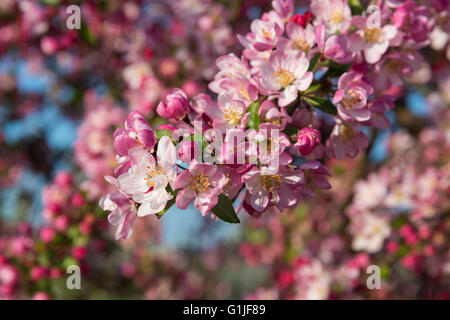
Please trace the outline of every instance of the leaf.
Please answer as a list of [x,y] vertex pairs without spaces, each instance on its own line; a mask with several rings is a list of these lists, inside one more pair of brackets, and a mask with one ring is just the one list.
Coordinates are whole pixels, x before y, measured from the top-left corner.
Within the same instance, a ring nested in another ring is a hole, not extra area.
[[250,114],[250,115],[248,118],[248,123],[247,121],[248,126],[252,129],[258,129],[261,122],[260,118],[258,114],[260,102],[256,101],[250,104],[247,110]]
[[348,2],[351,9],[352,16],[353,15],[361,15],[363,11],[363,8],[361,3],[360,0],[349,0]]
[[240,221],[235,211],[232,203],[225,195],[221,194],[220,193],[219,198],[217,205],[212,209],[212,211],[217,217],[226,222],[233,223],[240,223]]
[[328,75],[332,77],[340,77],[343,73],[347,72],[350,67],[350,65],[348,64],[339,64],[335,62],[330,60],[329,62],[329,66]]
[[321,53],[320,52],[315,55],[314,56],[310,61],[310,62],[309,66],[308,71],[313,71],[314,69],[314,72],[319,62],[321,55]]
[[304,100],[311,106],[331,115],[337,115],[337,111],[336,107],[332,104],[332,102],[327,99],[320,97],[315,96],[313,97],[305,97]]
[[297,134],[298,130],[299,129],[293,128],[284,128],[286,129],[282,130],[283,133],[290,137],[291,136],[295,134]]
[[169,136],[171,139],[172,135],[172,132],[170,130],[164,129],[159,129],[155,130],[155,138],[158,139],[162,138],[164,136]]
[[93,34],[86,24],[82,23],[81,27],[79,31],[81,38],[85,41],[90,45],[93,46],[97,44],[97,38],[95,34]]
[[305,91],[303,92],[307,94],[312,93],[320,89],[321,85],[321,83],[317,83],[312,85]]

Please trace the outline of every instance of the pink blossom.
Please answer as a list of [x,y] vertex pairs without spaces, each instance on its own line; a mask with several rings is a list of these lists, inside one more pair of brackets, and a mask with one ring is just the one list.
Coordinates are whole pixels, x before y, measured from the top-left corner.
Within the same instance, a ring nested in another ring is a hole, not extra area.
[[280,50],[276,50],[270,57],[269,61],[261,66],[260,91],[266,95],[270,95],[274,94],[278,96],[278,103],[281,107],[285,107],[297,98],[298,91],[305,91],[310,85],[313,79],[313,76],[312,72],[308,72],[309,62],[306,58],[303,52],[294,53],[284,52]]
[[392,19],[394,26],[406,34],[407,38],[410,38],[416,42],[422,42],[427,40],[429,34],[432,29],[430,20],[431,14],[426,6],[417,6],[414,1],[405,1],[402,5],[397,8],[396,9],[392,17]]
[[362,80],[363,74],[350,71],[345,73],[339,78],[338,89],[334,96],[333,103],[338,103],[338,111],[340,116],[347,121],[351,120],[362,121],[366,121],[370,119],[371,114],[367,107],[367,102],[368,98],[373,92],[373,88],[368,84]]
[[37,292],[33,295],[32,301],[33,300],[51,300],[51,298],[49,294],[45,292],[39,291]]
[[363,51],[365,60],[369,63],[373,64],[379,61],[390,45],[390,41],[394,39],[397,35],[397,28],[393,25],[388,24],[381,27],[369,27],[368,20],[372,18],[372,16],[365,18],[361,16],[354,16],[352,19],[352,23],[358,30],[350,36],[350,48],[354,51]]
[[367,136],[360,130],[360,126],[356,124],[346,123],[339,121],[335,126],[331,135],[327,143],[327,147],[332,156],[338,159],[342,159],[346,157],[355,157],[358,153],[359,149],[363,149],[367,147],[369,143]]
[[176,160],[176,153],[175,148],[171,140],[168,136],[163,136],[158,143],[157,156],[157,163],[151,154],[144,149],[140,148],[134,148],[129,151],[129,156],[132,166],[127,172],[120,175],[117,179],[118,189],[127,194],[131,195],[134,201],[141,204],[137,212],[137,216],[144,216],[150,214],[155,214],[161,211],[165,208],[167,201],[171,199],[172,195],[167,192],[166,188],[169,182],[173,188],[176,172],[175,164]]
[[287,112],[285,108],[280,108],[271,100],[265,100],[260,106],[258,112],[259,117],[260,115],[261,122],[271,123],[272,124],[278,126],[283,130],[287,123],[291,121],[291,118]]
[[12,266],[8,264],[3,264],[1,265],[0,266],[0,286],[13,286],[19,279],[19,273],[17,269]]
[[38,281],[48,276],[48,270],[45,268],[41,266],[35,266],[31,269],[30,274],[30,276],[32,280],[37,282]]
[[278,15],[280,18],[286,21],[290,19],[294,12],[294,4],[293,0],[273,0],[271,4],[274,9],[274,10]]
[[209,213],[213,207],[217,204],[219,195],[228,182],[227,177],[212,164],[204,163],[199,163],[195,160],[191,162],[188,170],[182,171],[177,177],[175,181],[175,189],[181,189],[178,193],[176,200],[177,207],[181,209],[186,209],[195,198],[194,205],[200,212],[203,216]]
[[261,213],[270,205],[276,205],[281,208],[289,208],[295,206],[297,203],[298,199],[295,193],[295,186],[304,182],[304,176],[302,171],[289,169],[285,167],[281,167],[277,173],[273,173],[270,169],[263,168],[259,169],[255,167],[243,175],[242,180],[245,184],[248,191],[244,201],[250,205],[254,210]]
[[319,162],[314,160],[315,161],[309,161],[301,165],[300,168],[304,175],[304,183],[297,187],[297,192],[301,198],[306,198],[315,197],[315,193],[312,188],[314,188],[326,190],[332,188],[326,177],[331,175],[328,169],[323,165]]
[[55,234],[55,232],[52,227],[47,226],[43,226],[40,232],[40,236],[41,240],[47,243],[51,242],[54,238]]
[[274,21],[257,19],[252,22],[250,27],[252,31],[244,37],[240,35],[237,36],[239,40],[243,46],[249,49],[259,51],[266,51],[272,49],[276,44],[279,38],[283,32],[282,26],[285,26],[281,23],[278,23]]
[[385,239],[390,235],[391,229],[387,221],[381,217],[371,213],[363,213],[358,215],[352,219],[351,230],[353,237],[352,248],[358,251],[362,250],[371,253],[377,252],[381,249]]
[[201,157],[201,150],[199,146],[196,142],[192,141],[185,141],[180,144],[178,152],[178,156],[180,160],[184,162],[189,164],[193,159],[197,159],[197,161],[200,155]]
[[114,145],[119,155],[124,156],[128,155],[128,150],[137,146],[142,145],[150,150],[152,150],[155,144],[155,138],[153,130],[140,112],[136,111],[130,113],[126,122],[125,123],[125,128],[118,128],[114,134]]
[[72,249],[71,254],[76,260],[80,260],[84,259],[87,253],[87,248],[84,246],[77,246],[73,248]]
[[189,103],[187,95],[180,89],[177,88],[170,91],[166,96],[163,101],[159,103],[156,110],[159,115],[164,118],[169,119],[173,119],[180,120],[186,116],[189,110]]
[[283,51],[289,50],[292,51],[300,51],[304,52],[307,57],[310,58],[314,55],[315,52],[314,47],[316,42],[313,25],[307,24],[305,28],[294,22],[293,24],[292,22],[287,25],[286,30],[287,35],[289,39],[281,38],[278,44],[278,48]]
[[212,119],[212,124],[214,128],[221,130],[225,130],[230,128],[239,127],[245,127],[248,118],[248,114],[246,114],[246,107],[245,103],[240,100],[232,93],[223,93],[219,95],[217,104],[211,104],[209,108],[205,109],[205,112],[208,117]]
[[238,195],[239,191],[241,191],[243,183],[242,184],[241,178],[241,174],[237,172],[233,169],[230,167],[226,166],[222,166],[219,170],[224,174],[227,179],[227,183],[223,188],[223,194],[225,194],[229,199],[233,199]]
[[341,33],[346,33],[350,26],[351,17],[351,13],[350,8],[346,0],[312,0],[310,7],[313,14],[319,22],[323,22],[325,24],[327,33],[332,35],[338,31]]
[[115,237],[116,240],[125,240],[129,238],[133,232],[135,224],[137,210],[135,204],[126,196],[120,192],[116,192],[105,196],[100,200],[99,204],[102,209],[106,211],[112,211],[108,216],[108,220],[110,224],[117,226]]

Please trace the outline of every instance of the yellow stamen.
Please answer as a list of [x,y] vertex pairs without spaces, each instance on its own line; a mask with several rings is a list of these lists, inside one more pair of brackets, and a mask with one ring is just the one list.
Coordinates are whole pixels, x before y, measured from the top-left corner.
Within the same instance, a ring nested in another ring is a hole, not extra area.
[[297,48],[307,53],[310,49],[310,47],[306,40],[299,38],[293,41],[296,48]]
[[281,87],[285,88],[291,84],[294,80],[295,78],[293,73],[286,69],[280,68],[279,71],[275,72],[273,76],[277,77],[277,82]]
[[242,116],[243,116],[243,111],[239,108],[233,105],[233,106],[226,107],[224,113],[224,118],[228,123],[229,125],[233,126],[237,126],[240,124]]
[[281,185],[281,177],[278,175],[261,175],[260,181],[261,179],[261,184],[263,187],[263,189],[272,193],[277,190],[278,190]]
[[357,92],[353,89],[352,89],[345,91],[345,95],[343,99],[342,98],[342,103],[346,108],[351,109],[355,106],[354,105],[361,102],[361,99]]
[[344,19],[344,15],[339,10],[335,10],[329,20],[331,22],[335,24],[337,24],[341,23]]
[[198,176],[191,176],[191,181],[189,185],[188,186],[189,189],[194,191],[197,193],[205,192],[209,189],[210,185],[210,182],[208,177],[206,177],[203,173]]
[[372,28],[370,29],[366,29],[364,34],[367,42],[381,42],[382,40],[382,33],[381,29],[377,28]]
[[355,132],[352,127],[344,125],[341,125],[339,129],[340,134],[344,141],[348,141],[352,139],[355,136]]

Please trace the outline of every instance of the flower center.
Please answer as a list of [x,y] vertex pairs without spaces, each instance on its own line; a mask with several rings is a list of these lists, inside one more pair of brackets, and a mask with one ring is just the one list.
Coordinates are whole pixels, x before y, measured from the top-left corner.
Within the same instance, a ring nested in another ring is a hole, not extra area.
[[377,28],[371,28],[365,30],[365,38],[367,41],[368,42],[381,42],[382,40],[382,33],[381,29]]
[[344,19],[344,15],[339,10],[335,10],[331,16],[329,20],[330,21],[335,24],[337,24],[341,23]]
[[353,105],[360,103],[362,100],[361,96],[360,96],[356,90],[352,89],[348,90],[347,90],[343,99],[343,101],[342,101],[346,108],[351,109],[355,106]]
[[308,52],[310,49],[310,47],[306,40],[301,38],[297,38],[299,39],[294,40],[294,43],[295,47],[305,52]]
[[148,176],[143,179],[147,180],[147,184],[151,190],[155,185],[155,183],[150,179],[152,179],[160,175],[164,174],[162,167],[158,164],[157,163],[153,169],[149,166],[146,168],[150,170],[146,173],[147,175]]
[[188,186],[189,189],[194,191],[197,193],[205,192],[209,189],[210,185],[210,182],[208,177],[206,177],[203,173],[198,176],[191,176],[191,181],[189,185]]
[[339,130],[340,134],[342,137],[344,141],[348,141],[352,139],[355,135],[355,131],[350,126],[342,125],[341,125]]
[[262,32],[263,37],[268,38],[270,39],[272,36],[271,30],[268,28],[264,28],[263,27]]
[[285,88],[291,84],[294,80],[295,78],[293,73],[286,69],[280,68],[279,71],[275,72],[273,76],[277,77],[277,82],[281,87]]
[[281,177],[278,175],[261,175],[260,181],[261,179],[261,184],[263,187],[263,189],[272,193],[276,190],[278,190],[281,185]]
[[238,126],[240,123],[243,114],[242,110],[234,105],[227,107],[224,112],[224,119],[227,121],[229,125],[234,126]]

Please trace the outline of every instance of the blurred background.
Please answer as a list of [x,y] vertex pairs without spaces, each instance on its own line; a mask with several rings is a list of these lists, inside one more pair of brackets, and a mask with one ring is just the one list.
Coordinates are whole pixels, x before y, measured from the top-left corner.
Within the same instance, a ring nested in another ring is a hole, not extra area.
[[[366,132],[371,141],[369,148],[354,159],[330,161],[332,190],[318,193],[317,198],[303,202],[292,212],[271,212],[259,219],[243,216],[241,225],[214,222],[191,208],[183,212],[174,207],[159,220],[154,215],[139,219],[131,239],[119,243],[113,239],[114,231],[107,222],[107,213],[98,208],[98,200],[111,189],[103,178],[117,167],[112,138],[115,129],[122,126],[129,111],[140,110],[154,127],[164,123],[153,110],[169,88],[180,87],[191,97],[206,90],[216,71],[215,60],[222,55],[243,50],[235,36],[249,32],[250,22],[272,8],[269,0],[224,1],[204,0],[127,0],[121,1],[1,0],[0,8],[0,299],[222,299],[226,298],[283,299],[354,299],[405,298],[448,299],[450,295],[450,164],[450,69],[446,54],[448,44],[425,49],[423,67],[408,78],[405,86],[391,89],[398,99],[396,109],[389,114],[390,129]],[[82,271],[82,290],[67,290],[66,285],[66,267],[79,264]],[[370,263],[381,267],[382,290],[368,290],[366,268]],[[68,30],[66,8],[77,3],[81,9],[81,30]],[[297,12],[303,12],[308,1],[296,1]],[[351,213],[356,209],[369,213],[362,220]],[[448,12],[444,12],[442,28],[448,31]]]

